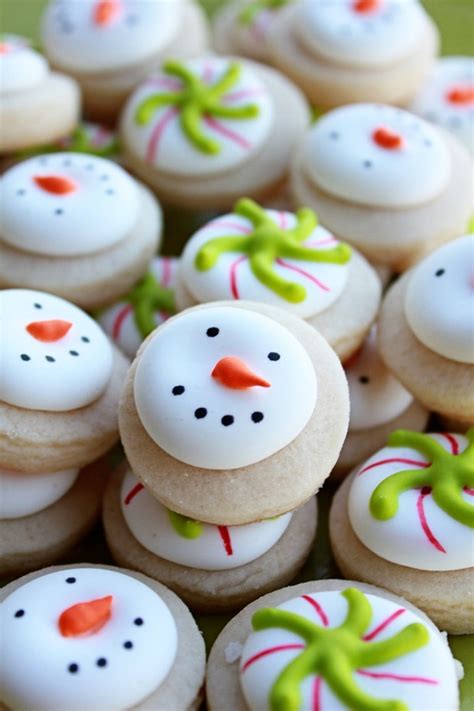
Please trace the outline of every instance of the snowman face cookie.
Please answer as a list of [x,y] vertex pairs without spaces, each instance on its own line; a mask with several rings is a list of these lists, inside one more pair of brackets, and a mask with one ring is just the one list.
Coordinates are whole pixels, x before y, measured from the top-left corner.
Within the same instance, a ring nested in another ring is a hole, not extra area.
[[363,592],[354,587],[339,591],[325,591],[301,595],[273,608],[260,608],[252,617],[253,631],[245,642],[240,661],[240,686],[250,711],[272,711],[290,707],[287,700],[292,699],[291,709],[329,709],[333,711],[345,711],[349,709],[416,709],[425,710],[457,708],[458,695],[455,668],[448,646],[437,630],[414,612],[393,601]]
[[444,190],[451,177],[451,160],[448,148],[443,137],[435,127],[405,111],[391,106],[378,104],[353,104],[332,111],[324,116],[312,127],[307,135],[303,160],[308,178],[325,191],[340,199],[362,205],[401,209],[419,205],[434,199]]
[[15,35],[6,34],[0,36],[0,93],[14,93],[29,90],[41,85],[48,75],[49,69],[46,60],[38,53],[31,48],[27,40]]
[[245,63],[211,56],[207,58],[179,62],[170,60],[164,64],[160,73],[153,76],[136,90],[125,109],[122,124],[126,141],[131,151],[151,166],[166,173],[191,176],[210,175],[237,167],[255,154],[269,137],[274,119],[273,101],[265,85]]
[[472,327],[474,308],[474,235],[470,234],[448,243],[431,254],[415,267],[409,281],[405,298],[405,315],[409,325],[416,337],[429,349],[450,360],[463,363],[474,364],[474,335]]
[[249,199],[242,199],[235,205],[234,212],[215,219],[196,233],[187,243],[182,259],[181,274],[188,290],[198,302],[229,299],[246,299],[265,302],[290,310],[302,317],[313,316],[327,309],[342,294],[348,277],[351,251],[348,246],[339,242],[325,229],[317,226],[317,217],[310,209],[302,209],[296,214],[264,209]]
[[32,515],[47,508],[63,497],[73,485],[79,473],[77,469],[71,469],[50,473],[24,473],[0,468],[0,519],[14,519]]
[[426,21],[424,13],[417,0],[317,0],[303,0],[298,9],[297,24],[298,35],[308,50],[322,56],[330,62],[351,66],[370,67],[380,67],[394,63],[405,58],[415,51],[426,30]]
[[30,580],[10,594],[2,604],[2,637],[1,644],[2,669],[0,676],[3,701],[11,708],[67,709],[73,711],[92,711],[97,709],[118,710],[132,707],[158,688],[166,677],[174,662],[178,643],[176,625],[168,608],[156,592],[141,582],[125,574],[96,567],[60,570]]
[[427,435],[400,430],[394,433],[389,440],[389,446],[379,451],[363,464],[352,481],[348,504],[349,516],[353,530],[365,546],[382,558],[400,565],[421,570],[445,571],[469,568],[474,565],[474,428],[465,436],[447,433]]
[[135,403],[141,422],[151,438],[167,453],[185,463],[197,467],[228,470],[250,465],[268,457],[289,444],[304,429],[314,410],[317,393],[317,379],[310,357],[299,341],[283,326],[263,315],[247,310],[221,306],[190,310],[163,325],[142,353],[137,366],[134,384]]
[[59,412],[84,407],[98,398],[106,388],[111,376],[113,357],[109,341],[96,322],[84,312],[72,304],[55,296],[41,292],[26,290],[5,290],[0,293],[0,339],[2,346],[0,357],[0,400],[21,408]]
[[80,0],[55,0],[49,4],[44,17],[42,32],[42,38],[48,55],[63,67],[72,71],[87,72],[96,72],[119,69],[131,65],[139,64],[160,51],[171,41],[179,28],[180,16],[180,0]]
[[113,162],[94,156],[71,153],[57,153],[30,158],[7,171],[0,180],[0,199],[2,203],[2,215],[0,223],[1,239],[17,249],[45,256],[73,256],[94,253],[109,248],[126,237],[137,222],[140,207],[138,187],[133,179],[121,168]]

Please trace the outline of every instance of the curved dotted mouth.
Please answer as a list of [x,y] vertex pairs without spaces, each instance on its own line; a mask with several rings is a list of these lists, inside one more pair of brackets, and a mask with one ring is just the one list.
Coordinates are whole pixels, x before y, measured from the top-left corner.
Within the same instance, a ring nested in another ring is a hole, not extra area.
[[[220,422],[224,427],[228,427],[232,425],[236,422],[236,418],[230,414],[226,414],[221,417]],[[260,411],[255,411],[250,414],[250,419],[253,423],[257,424],[263,421],[265,415]],[[206,418],[208,415],[208,410],[203,407],[199,407],[194,411],[194,415],[196,419],[200,420]]]

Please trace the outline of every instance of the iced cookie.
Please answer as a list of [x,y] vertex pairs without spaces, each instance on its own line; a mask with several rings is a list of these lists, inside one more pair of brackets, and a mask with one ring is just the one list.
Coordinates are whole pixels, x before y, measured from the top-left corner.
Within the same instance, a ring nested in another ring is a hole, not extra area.
[[323,335],[343,361],[359,347],[377,314],[381,295],[381,285],[374,271],[366,261],[346,244],[338,241],[325,229],[318,225],[317,217],[313,211],[303,208],[294,213],[265,209],[245,197],[236,203],[232,213],[221,216],[207,224],[191,237],[185,247],[180,265],[180,286],[177,292],[177,302],[180,309],[192,304],[225,299],[260,301],[285,309],[305,319]]
[[452,56],[440,58],[437,62],[428,78],[411,104],[411,110],[425,119],[441,126],[451,132],[474,154],[474,61],[473,57]]
[[322,223],[339,238],[349,241],[372,261],[402,271],[439,245],[463,233],[473,210],[472,167],[470,156],[464,147],[448,133],[403,110],[381,104],[357,104],[337,109],[325,115],[306,132],[292,165],[292,188],[295,200],[312,208],[317,212]]
[[80,105],[80,91],[75,81],[68,76],[50,71],[47,61],[37,52],[33,50],[26,39],[15,35],[0,35],[0,154],[9,153],[22,149],[32,148],[54,141],[71,132],[79,119]]
[[54,293],[89,309],[109,304],[127,292],[144,273],[160,241],[162,225],[161,208],[151,193],[113,162],[96,156],[65,152],[31,158],[9,169],[0,180],[0,199],[2,203],[2,214],[0,220],[0,284],[4,287],[19,287],[40,289]]
[[176,276],[178,260],[174,258],[157,256],[152,261],[146,274],[127,296],[117,303],[107,308],[98,314],[97,319],[109,336],[129,357],[133,358],[141,342],[159,325],[176,312],[174,289],[176,282]]
[[190,518],[219,525],[236,525],[250,523],[291,511],[301,505],[317,491],[334,465],[346,434],[348,419],[347,385],[338,357],[317,331],[295,316],[270,306],[249,302],[217,302],[196,307],[177,315],[158,328],[141,347],[129,373],[121,401],[120,422],[122,442],[133,471],[156,498],[168,508]]
[[436,27],[417,0],[300,0],[283,9],[273,21],[266,38],[267,52],[272,63],[291,78],[300,87],[315,106],[325,108],[363,101],[375,101],[403,105],[411,100],[429,72],[438,50],[438,33]]
[[52,0],[45,11],[42,27],[42,39],[46,54],[52,65],[74,77],[81,86],[87,115],[95,120],[110,122],[115,122],[122,105],[133,89],[169,55],[186,58],[199,55],[206,50],[208,42],[207,21],[199,3],[192,0],[178,0],[171,2],[156,0]]
[[443,635],[425,614],[405,600],[374,586],[340,580],[324,580],[303,583],[264,596],[241,611],[221,632],[210,653],[207,678],[207,698],[210,711],[264,711],[293,710],[348,711],[352,709],[378,709],[385,711],[456,711],[459,707],[458,679],[462,675]]
[[210,56],[188,61],[167,60],[157,74],[153,75],[136,90],[127,103],[121,118],[121,138],[126,161],[135,174],[151,186],[164,201],[179,206],[203,209],[227,209],[243,194],[255,197],[270,195],[278,189],[285,178],[293,149],[310,121],[308,107],[299,90],[280,73],[251,61]]
[[474,424],[474,395],[472,387],[474,375],[474,331],[473,327],[474,297],[473,280],[474,234],[456,239],[438,249],[405,274],[389,289],[382,305],[379,322],[379,346],[381,355],[387,366],[411,393],[427,408],[466,425]]
[[400,429],[389,437],[387,445],[361,465],[342,486],[334,499],[330,519],[331,543],[337,563],[344,575],[385,587],[405,597],[421,608],[443,629],[456,634],[473,633],[474,606],[472,592],[474,580],[474,428],[465,435],[445,433],[427,435]]
[[113,346],[95,321],[74,305],[50,294],[26,290],[6,290],[0,292],[2,363],[0,371],[0,463],[2,467],[23,472],[52,472],[86,465],[107,451],[118,439],[117,411],[120,393],[128,362]]
[[53,143],[45,145],[34,151],[24,151],[18,157],[25,158],[34,155],[43,155],[49,153],[55,153],[67,151],[78,153],[83,153],[113,160],[117,160],[119,153],[119,147],[115,132],[109,128],[99,124],[85,121],[78,124],[70,134],[63,136]]
[[374,451],[383,446],[392,431],[399,428],[423,431],[428,421],[429,413],[424,407],[415,401],[413,397],[389,371],[379,356],[376,345],[376,330],[374,326],[362,347],[349,361],[344,364],[349,387],[349,394],[351,406],[348,434],[333,473],[336,477],[342,475],[370,456]]
[[32,711],[39,709],[78,711],[96,711],[100,709],[172,709],[176,711],[190,711],[198,706],[198,698],[205,671],[205,651],[202,637],[187,607],[166,587],[140,574],[105,566],[80,565],[48,568],[19,579],[2,589],[2,625],[0,686],[3,711],[28,708]]

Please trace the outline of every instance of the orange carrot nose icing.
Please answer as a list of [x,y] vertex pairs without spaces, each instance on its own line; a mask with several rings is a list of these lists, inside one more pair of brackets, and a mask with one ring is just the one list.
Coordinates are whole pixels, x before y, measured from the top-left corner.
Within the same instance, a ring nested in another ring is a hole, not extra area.
[[107,26],[117,20],[120,14],[122,4],[120,0],[102,0],[96,3],[94,11],[94,24],[101,26]]
[[105,597],[85,602],[78,603],[64,610],[59,617],[58,624],[61,635],[65,637],[75,637],[98,632],[107,622],[111,616],[111,610],[113,597],[110,595]]
[[355,0],[353,4],[353,11],[363,14],[368,14],[376,11],[379,7],[381,3],[381,0]]
[[467,85],[465,86],[458,86],[453,88],[447,93],[446,97],[449,102],[454,104],[461,105],[466,105],[474,103],[474,85]]
[[389,150],[397,150],[402,148],[404,144],[404,140],[401,135],[385,127],[377,128],[372,135],[374,142],[382,148]]
[[4,42],[0,42],[0,54],[4,54],[8,53],[11,49],[11,47],[8,43]]
[[58,319],[51,320],[39,321],[32,322],[26,326],[26,329],[35,339],[45,343],[56,342],[65,336],[73,325],[71,322]]
[[33,180],[39,188],[47,192],[58,195],[63,195],[68,194],[77,190],[77,186],[75,182],[64,176],[51,175],[47,176],[34,176]]
[[238,358],[233,356],[226,356],[218,361],[211,374],[212,377],[218,380],[228,388],[241,390],[256,386],[265,387],[270,387],[271,385],[268,381],[255,373],[247,366],[245,362]]

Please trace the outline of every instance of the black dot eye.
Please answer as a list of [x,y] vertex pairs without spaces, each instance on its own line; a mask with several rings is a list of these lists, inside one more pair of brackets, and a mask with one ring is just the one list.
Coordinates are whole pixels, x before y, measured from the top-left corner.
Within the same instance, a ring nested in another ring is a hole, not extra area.
[[366,168],[371,168],[373,164],[372,161],[368,160],[364,160],[366,161],[363,161],[363,166]]
[[335,131],[331,131],[329,135],[329,137],[333,140],[337,140],[339,137],[339,132]]
[[34,303],[34,307],[37,309],[41,309],[42,307],[42,305],[38,303]]
[[69,352],[71,356],[79,356],[79,353],[78,352],[74,350],[70,350]]
[[172,392],[173,395],[178,396],[184,393],[185,391],[185,390],[184,386],[180,385],[178,385],[173,387]]
[[79,665],[75,663],[71,663],[68,667],[68,671],[73,674],[78,672],[79,670]]
[[142,618],[140,617],[138,617],[134,619],[134,624],[137,626],[142,626],[144,622]]
[[216,337],[219,333],[219,328],[215,327],[211,327],[207,329],[206,333],[208,337]]
[[112,189],[110,188],[106,190],[106,194],[111,195],[112,195],[116,192]]
[[14,615],[15,618],[20,618],[24,616],[25,612],[23,609],[20,609],[16,611]]
[[107,661],[105,658],[101,657],[96,661],[97,666],[102,668],[106,666],[107,665]]
[[268,359],[271,361],[277,361],[280,359],[281,355],[275,352],[270,352],[268,355]]
[[29,361],[31,360],[30,356],[29,356],[26,354],[21,354],[21,356],[20,356],[23,361]]
[[445,274],[445,270],[444,268],[440,268],[435,272],[435,276],[438,277],[440,277]]
[[65,582],[69,584],[72,584],[76,582],[76,578],[74,577],[70,577],[66,578]]
[[124,641],[123,647],[126,649],[132,649],[133,647],[133,643],[130,641],[126,641],[125,643]]
[[202,407],[200,407],[195,410],[194,414],[196,418],[197,419],[201,419],[206,417],[207,413],[207,409]]
[[223,426],[227,427],[233,424],[234,422],[234,417],[231,415],[226,415],[222,417],[221,422],[223,425]]
[[81,337],[82,342],[86,343],[90,343],[90,339],[88,337],[84,336]]
[[51,362],[55,362],[55,358],[51,356],[47,355],[45,357],[46,361]]
[[18,189],[17,191],[17,195],[22,196],[26,194],[26,190],[24,189]]
[[55,214],[58,215],[60,215],[64,213],[64,210],[61,208],[59,208],[55,210]]
[[251,418],[254,423],[258,423],[262,421],[264,418],[264,416],[262,412],[257,411],[252,413]]
[[365,384],[369,383],[369,377],[365,375],[363,375],[359,377],[359,382],[363,384]]

